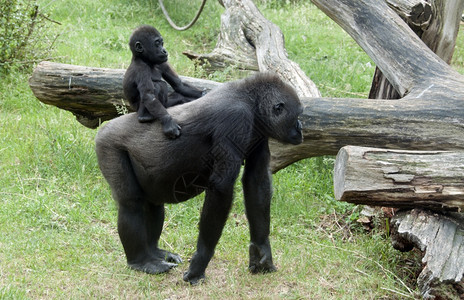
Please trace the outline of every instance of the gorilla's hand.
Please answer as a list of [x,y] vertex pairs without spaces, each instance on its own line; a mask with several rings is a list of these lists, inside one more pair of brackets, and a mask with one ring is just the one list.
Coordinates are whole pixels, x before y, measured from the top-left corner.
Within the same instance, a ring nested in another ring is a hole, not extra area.
[[202,283],[205,279],[205,274],[203,273],[198,275],[194,275],[189,271],[188,271],[184,273],[183,280],[190,283],[192,285],[197,285]]
[[163,120],[162,119],[163,133],[170,139],[174,139],[180,136],[180,132],[181,128],[173,119],[169,117],[169,119]]
[[261,246],[251,243],[249,247],[249,251],[250,259],[249,268],[250,272],[254,274],[259,273],[264,273],[273,272],[277,270],[272,261],[271,251],[270,247],[265,245]]
[[205,279],[205,270],[214,252],[206,251],[201,251],[197,250],[190,261],[190,265],[188,271],[184,273],[183,280],[190,283],[192,285],[196,285],[202,283]]

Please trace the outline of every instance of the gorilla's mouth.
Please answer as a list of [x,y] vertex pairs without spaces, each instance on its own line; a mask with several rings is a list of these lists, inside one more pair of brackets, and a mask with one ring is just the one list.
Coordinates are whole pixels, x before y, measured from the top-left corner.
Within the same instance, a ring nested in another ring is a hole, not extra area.
[[300,134],[293,136],[295,137],[290,137],[289,143],[295,145],[301,144],[303,141],[303,137],[300,131]]
[[168,55],[163,55],[159,57],[159,61],[162,63],[166,62],[168,59]]
[[292,130],[292,134],[289,137],[289,142],[292,144],[297,145],[302,143],[303,142],[302,127],[301,121],[298,120],[295,125],[294,130]]

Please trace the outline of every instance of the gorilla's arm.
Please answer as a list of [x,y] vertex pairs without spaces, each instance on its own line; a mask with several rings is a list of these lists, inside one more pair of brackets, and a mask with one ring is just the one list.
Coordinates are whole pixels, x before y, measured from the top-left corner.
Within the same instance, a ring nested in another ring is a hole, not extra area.
[[199,98],[203,95],[203,91],[199,90],[184,83],[181,80],[175,71],[171,67],[166,61],[165,63],[158,65],[162,73],[162,77],[169,83],[176,92],[186,97],[194,98],[195,99]]
[[244,173],[242,180],[247,218],[249,223],[251,244],[250,242],[249,253],[250,257],[249,268],[252,273],[265,272],[271,272],[276,270],[272,260],[271,248],[269,240],[270,210],[270,206],[272,194],[272,189],[271,176],[269,167],[270,155],[269,148],[267,140],[263,140],[259,144],[248,157],[245,164]]
[[227,219],[231,206],[232,207],[234,183],[240,171],[241,165],[241,157],[234,151],[224,151],[224,149],[233,149],[231,143],[223,142],[212,147],[211,154],[215,160],[209,180],[202,211],[199,226],[199,234],[197,242],[197,249],[191,260],[190,266],[188,270],[184,275],[183,279],[193,284],[197,283],[205,277],[205,270],[209,262],[214,254],[214,250],[218,242]]
[[149,112],[155,119],[159,119],[162,125],[164,134],[169,138],[177,138],[180,134],[180,126],[173,120],[171,116],[163,105],[160,100],[155,97],[155,95],[159,94],[157,90],[158,86],[155,86],[149,77],[145,77],[143,81],[141,79],[139,82],[138,88],[140,96],[140,100]]

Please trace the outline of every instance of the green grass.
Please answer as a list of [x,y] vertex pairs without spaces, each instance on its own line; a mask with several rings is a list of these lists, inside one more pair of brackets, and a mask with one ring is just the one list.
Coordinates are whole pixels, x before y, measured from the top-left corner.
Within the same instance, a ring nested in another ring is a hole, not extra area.
[[[95,131],[81,126],[70,113],[41,103],[33,95],[28,86],[28,74],[14,71],[0,81],[0,237],[0,299],[74,298],[229,299],[400,299],[417,296],[414,281],[420,266],[419,253],[401,253],[393,249],[382,225],[368,233],[355,221],[360,208],[334,200],[332,188],[333,157],[321,157],[298,162],[274,175],[274,194],[272,206],[271,241],[278,272],[264,275],[250,275],[247,269],[249,235],[243,205],[243,196],[237,183],[234,206],[215,255],[208,268],[207,283],[193,288],[182,281],[182,273],[186,270],[196,242],[199,213],[202,203],[201,197],[180,205],[167,206],[166,221],[161,243],[163,247],[180,254],[186,262],[167,274],[153,276],[128,270],[116,229],[116,206],[98,168],[94,151]],[[141,24],[153,24],[164,36],[172,65],[180,74],[194,76],[204,75],[181,52],[188,49],[201,53],[210,51],[214,46],[219,29],[221,8],[216,1],[208,1],[205,12],[192,30],[177,33],[167,25],[155,1],[97,0],[39,0],[41,7],[49,12],[51,18],[61,23],[51,27],[58,36],[55,61],[97,67],[126,68],[131,60],[126,40],[134,28]],[[346,34],[312,5],[293,1],[283,5],[277,1],[260,5],[263,14],[279,26],[285,34],[288,53],[320,87],[324,96],[345,97],[368,92],[374,67],[370,60]],[[195,0],[172,14],[178,22],[191,18],[200,0]],[[464,74],[463,38],[461,33],[453,62],[454,67]],[[224,74],[216,73],[212,78],[225,79]]]

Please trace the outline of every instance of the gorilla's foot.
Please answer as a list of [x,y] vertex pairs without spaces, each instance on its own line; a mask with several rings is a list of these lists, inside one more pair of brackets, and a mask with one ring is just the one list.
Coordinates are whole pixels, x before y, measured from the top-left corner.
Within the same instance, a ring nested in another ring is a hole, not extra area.
[[271,249],[267,246],[259,246],[251,242],[249,249],[250,259],[249,268],[250,272],[254,274],[259,273],[263,273],[274,272],[277,270],[272,261]]
[[193,274],[189,271],[188,271],[184,273],[183,280],[190,283],[192,285],[197,285],[203,283],[205,280],[205,274],[203,273],[199,275],[195,275]]
[[145,123],[154,121],[155,119],[152,115],[148,114],[144,115],[138,116],[138,121],[141,123]]
[[164,261],[165,260],[155,260],[157,261],[152,261],[141,263],[130,263],[128,264],[130,268],[135,270],[144,272],[150,274],[159,274],[167,272],[171,269],[177,266],[177,264]]
[[181,258],[178,254],[174,253],[161,249],[157,248],[154,252],[154,255],[158,258],[165,261],[177,264],[179,264],[183,262]]
[[165,252],[165,260],[168,262],[179,264],[183,262],[180,256],[177,254],[166,251]]

